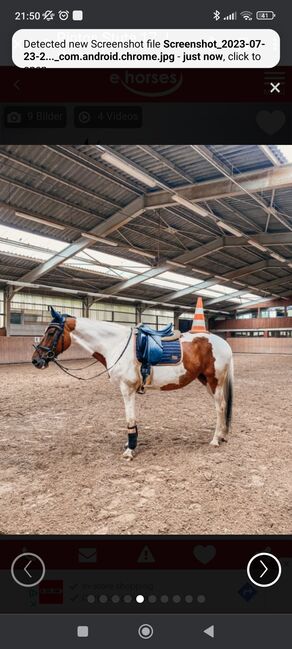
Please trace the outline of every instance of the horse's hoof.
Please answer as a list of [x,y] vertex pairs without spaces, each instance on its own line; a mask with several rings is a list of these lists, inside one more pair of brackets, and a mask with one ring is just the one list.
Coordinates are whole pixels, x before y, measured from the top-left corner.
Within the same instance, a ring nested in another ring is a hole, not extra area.
[[215,447],[219,447],[220,445],[218,440],[214,440],[214,438],[210,443],[211,446]]
[[123,458],[124,458],[128,461],[132,461],[134,458],[134,452],[130,448],[126,448],[126,449],[123,454]]

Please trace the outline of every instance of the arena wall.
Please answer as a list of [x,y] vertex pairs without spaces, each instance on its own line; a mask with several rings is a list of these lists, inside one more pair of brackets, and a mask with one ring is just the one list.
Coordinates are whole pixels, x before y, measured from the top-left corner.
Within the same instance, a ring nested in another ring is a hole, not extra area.
[[[228,337],[228,341],[234,353],[245,353],[262,354],[266,353],[283,354],[292,354],[292,338],[234,338]],[[0,364],[17,363],[30,363],[33,351],[32,345],[37,343],[36,337],[28,336],[16,336],[10,337],[0,336]],[[81,347],[74,343],[70,347],[62,356],[62,360],[79,359],[87,358],[87,355]]]
[[241,319],[218,320],[211,323],[211,331],[216,334],[226,339],[235,353],[252,353],[265,354],[269,353],[276,354],[292,354],[292,317],[274,317],[272,318],[255,318]]
[[[39,342],[40,338],[29,336],[21,336],[5,337],[0,337],[0,364],[15,363],[20,363],[31,362],[33,350],[32,345]],[[75,359],[82,359],[88,357],[83,349],[77,344],[73,343],[67,351],[62,354],[62,360]]]
[[261,330],[266,331],[268,330],[279,329],[283,330],[288,329],[292,329],[292,317],[275,317],[271,318],[246,318],[223,320],[217,320],[212,325],[213,332],[218,331],[253,330]]
[[259,337],[249,338],[234,338],[228,337],[227,340],[231,347],[234,353],[272,354],[292,354],[292,338],[263,338]]

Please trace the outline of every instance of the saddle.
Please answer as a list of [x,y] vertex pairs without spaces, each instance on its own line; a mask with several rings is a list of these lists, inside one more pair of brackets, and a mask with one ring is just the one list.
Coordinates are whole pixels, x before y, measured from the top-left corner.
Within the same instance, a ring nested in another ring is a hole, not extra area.
[[142,324],[137,327],[136,336],[136,353],[137,359],[141,364],[142,386],[140,392],[144,393],[144,386],[151,371],[151,366],[161,364],[177,364],[181,359],[181,347],[180,342],[181,332],[174,330],[171,323],[163,329],[159,330],[153,329],[146,325]]

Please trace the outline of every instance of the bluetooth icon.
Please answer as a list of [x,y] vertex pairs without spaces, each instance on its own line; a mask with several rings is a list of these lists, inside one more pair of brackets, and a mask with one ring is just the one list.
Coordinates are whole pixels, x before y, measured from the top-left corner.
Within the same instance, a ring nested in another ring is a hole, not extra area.
[[220,11],[216,10],[213,14],[213,19],[216,21],[220,20],[221,15]]

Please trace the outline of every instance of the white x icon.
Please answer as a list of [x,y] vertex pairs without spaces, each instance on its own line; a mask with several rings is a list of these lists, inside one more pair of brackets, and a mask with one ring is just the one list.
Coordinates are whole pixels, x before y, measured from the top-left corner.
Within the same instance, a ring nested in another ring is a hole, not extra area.
[[276,92],[279,94],[280,94],[280,82],[276,83],[270,82],[271,89],[270,90],[270,94],[274,94],[272,93]]

